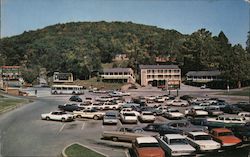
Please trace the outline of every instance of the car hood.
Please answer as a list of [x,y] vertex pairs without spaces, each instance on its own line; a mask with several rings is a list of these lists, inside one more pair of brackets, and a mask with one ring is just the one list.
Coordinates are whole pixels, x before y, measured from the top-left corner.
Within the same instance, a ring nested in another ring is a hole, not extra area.
[[195,114],[200,115],[208,115],[208,112],[206,111],[199,111],[201,110],[195,112],[197,113]]
[[200,145],[210,146],[219,145],[221,145],[219,143],[212,140],[196,140],[195,142]]
[[222,136],[217,138],[219,139],[223,142],[221,143],[239,143],[242,141],[240,139],[234,136]]
[[173,151],[193,151],[197,150],[190,145],[188,144],[186,145],[169,145],[170,149]]
[[170,115],[178,117],[180,117],[185,116],[181,113],[170,113]]
[[160,147],[156,147],[154,148],[140,148],[138,149],[138,153],[140,157],[162,157],[164,156],[164,152]]

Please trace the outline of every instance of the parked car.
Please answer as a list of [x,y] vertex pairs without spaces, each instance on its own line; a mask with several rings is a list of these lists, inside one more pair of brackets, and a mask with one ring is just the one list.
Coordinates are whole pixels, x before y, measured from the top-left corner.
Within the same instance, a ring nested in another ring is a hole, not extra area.
[[149,122],[153,123],[155,120],[156,119],[153,113],[148,111],[145,111],[141,112],[141,113],[138,118],[140,118],[138,119],[142,122]]
[[235,136],[234,135],[232,131],[226,128],[216,128],[211,130],[211,134],[214,140],[220,143],[222,147],[235,146],[240,144],[241,142],[241,140]]
[[115,99],[110,96],[102,96],[100,97],[96,97],[95,100],[101,102],[105,102],[114,100]]
[[104,116],[103,119],[103,125],[108,124],[115,124],[115,126],[118,122],[118,112],[116,111],[107,111]]
[[159,132],[159,128],[163,125],[165,124],[163,123],[153,123],[149,124],[141,129],[144,129],[142,130],[154,132]]
[[181,107],[185,107],[189,106],[189,103],[187,101],[183,100],[168,100],[167,103],[167,105],[177,106]]
[[219,116],[215,118],[207,118],[207,126],[210,128],[216,128],[229,127],[243,125],[246,123],[245,118],[240,116],[234,115],[222,115],[220,116]]
[[141,105],[137,103],[133,103],[129,102],[130,103],[126,103],[122,105],[122,108],[127,108],[140,107]]
[[124,112],[126,113],[120,114],[120,119],[122,123],[132,123],[137,124],[138,120],[136,114],[134,113],[128,112]]
[[82,103],[78,104],[78,106],[80,110],[91,109],[93,108],[92,103],[89,101],[83,101]]
[[74,120],[74,116],[65,112],[59,111],[53,111],[53,112],[41,114],[41,119],[44,120],[55,120],[64,122],[67,121],[72,121]]
[[239,138],[244,142],[245,142],[249,143],[250,141],[250,122],[247,122],[245,125],[235,126],[230,127],[230,128],[233,132],[235,136]]
[[82,99],[78,96],[76,95],[74,95],[70,97],[69,101],[82,102]]
[[190,123],[194,125],[207,126],[207,118],[198,117],[194,117],[194,118],[187,119],[191,122]]
[[204,108],[200,106],[193,106],[190,108],[185,110],[185,116],[189,117],[187,116],[196,117],[203,117],[208,116],[208,112],[202,109]]
[[232,104],[242,109],[243,111],[250,112],[250,104],[247,102],[239,102],[235,104]]
[[177,109],[173,108],[169,108],[164,112],[163,116],[169,119],[180,119],[184,118],[184,114],[183,114]]
[[250,121],[250,112],[241,112],[237,114],[242,117],[243,117],[248,121]]
[[163,151],[155,137],[137,137],[133,143],[132,144],[132,148],[134,151],[137,157],[165,157],[165,155],[164,151]]
[[158,96],[155,98],[155,102],[162,103],[164,103],[166,100],[166,98],[162,96]]
[[160,137],[159,139],[159,143],[160,145],[163,149],[168,155],[173,157],[174,156],[191,156],[195,155],[195,153],[196,149],[190,145],[185,137],[179,134],[165,134],[165,135]]
[[117,130],[115,131],[105,131],[102,133],[102,137],[105,139],[110,139],[114,141],[118,141],[119,140],[123,141],[127,141],[131,142],[137,138],[138,137],[150,136],[150,134],[145,133],[142,129],[137,127],[131,128],[126,127],[122,127]]
[[211,136],[208,133],[204,132],[189,132],[187,135],[187,139],[190,144],[191,145],[199,152],[203,152],[216,151],[221,148],[221,147],[220,143],[217,142],[213,140]]
[[72,112],[75,111],[80,110],[80,108],[77,104],[73,103],[67,103],[63,105],[58,105],[58,107],[60,110]]
[[132,98],[132,102],[137,103],[135,104],[140,104],[140,106],[146,106],[146,99],[144,97],[140,96],[138,97]]
[[164,111],[165,113],[169,107],[165,106],[160,106],[158,107],[153,109],[151,112],[153,112],[155,116],[158,115],[163,115]]
[[162,137],[165,134],[186,134],[187,132],[194,131],[207,131],[207,127],[203,126],[198,126],[192,125],[189,121],[183,120],[175,120],[177,121],[172,121],[168,123],[161,126],[160,125],[159,132],[159,133]]
[[102,119],[105,114],[104,112],[99,112],[95,109],[87,109],[85,110],[77,111],[73,111],[74,116],[78,118],[87,118],[96,119],[94,120]]
[[243,111],[243,110],[235,105],[227,105],[221,110],[225,113],[234,114],[238,114],[238,113]]
[[222,115],[225,113],[219,109],[221,108],[217,106],[209,105],[211,106],[205,107],[205,111],[207,111],[209,116],[217,116]]
[[120,112],[120,114],[129,113],[135,113],[136,116],[139,116],[140,114],[140,113],[131,108],[123,108]]

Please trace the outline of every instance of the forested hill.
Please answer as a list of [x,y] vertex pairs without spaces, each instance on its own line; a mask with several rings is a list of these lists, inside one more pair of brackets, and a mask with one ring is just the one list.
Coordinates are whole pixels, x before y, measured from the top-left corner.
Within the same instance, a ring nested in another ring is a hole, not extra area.
[[[212,36],[211,32],[204,29],[198,30],[190,35],[184,35],[174,30],[168,30],[146,25],[136,24],[129,22],[101,22],[75,22],[63,24],[58,24],[34,31],[25,32],[20,35],[1,39],[0,56],[0,65],[22,65],[25,69],[35,73],[36,69],[42,68],[46,68],[50,76],[54,71],[67,72],[73,72],[76,77],[81,79],[92,71],[97,70],[101,70],[101,63],[106,63],[111,62],[115,54],[125,53],[130,59],[127,63],[121,66],[136,68],[138,64],[154,64],[154,57],[159,56],[176,58],[176,64],[179,64],[185,72],[189,70],[202,70],[211,69],[230,70],[228,74],[234,70],[236,74],[239,69],[245,69],[239,66],[236,70],[231,59],[236,54],[236,62],[249,59],[241,45],[232,46],[223,32],[216,36]],[[236,77],[242,80],[241,75]],[[228,64],[229,60],[232,64]]]

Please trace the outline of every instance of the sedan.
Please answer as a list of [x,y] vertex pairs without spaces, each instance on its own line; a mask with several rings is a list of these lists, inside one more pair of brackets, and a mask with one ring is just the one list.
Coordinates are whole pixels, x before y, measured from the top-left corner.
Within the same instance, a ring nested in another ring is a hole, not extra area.
[[65,112],[59,111],[55,111],[53,112],[41,114],[41,119],[46,120],[55,120],[64,122],[67,121],[72,121],[74,120],[74,116]]

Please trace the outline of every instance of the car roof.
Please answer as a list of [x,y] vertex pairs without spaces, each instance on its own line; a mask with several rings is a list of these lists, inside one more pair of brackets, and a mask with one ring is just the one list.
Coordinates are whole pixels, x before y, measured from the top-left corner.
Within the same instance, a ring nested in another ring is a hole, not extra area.
[[158,141],[153,137],[148,136],[144,137],[140,137],[136,138],[136,139],[138,143],[138,144],[143,143],[158,143]]
[[205,132],[202,132],[198,131],[196,132],[190,132],[188,133],[194,136],[201,135],[209,135]]
[[232,131],[226,128],[216,128],[211,130],[215,131],[219,133],[222,132],[230,132]]
[[234,115],[230,115],[232,114],[228,115],[221,115],[217,117],[231,118],[244,118],[242,116]]
[[166,134],[163,136],[169,139],[181,139],[179,138],[183,139],[185,138],[185,137],[179,134]]

